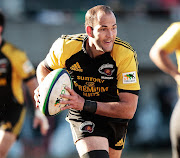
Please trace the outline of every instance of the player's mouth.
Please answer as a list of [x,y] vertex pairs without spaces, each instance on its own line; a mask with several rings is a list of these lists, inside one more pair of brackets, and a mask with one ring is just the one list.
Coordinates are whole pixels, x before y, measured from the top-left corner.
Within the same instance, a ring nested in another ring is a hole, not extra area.
[[113,46],[113,41],[111,40],[107,40],[109,41],[104,41],[104,46],[105,52],[111,51]]
[[104,41],[105,44],[111,44],[112,42],[112,40],[108,41]]
[[113,43],[113,40],[106,40],[108,41],[104,41],[104,46],[107,47],[112,47]]

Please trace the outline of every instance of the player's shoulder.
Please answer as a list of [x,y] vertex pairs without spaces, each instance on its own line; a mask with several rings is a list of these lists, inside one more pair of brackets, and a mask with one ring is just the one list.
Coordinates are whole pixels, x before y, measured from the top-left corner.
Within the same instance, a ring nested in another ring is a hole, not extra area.
[[117,56],[117,57],[122,56],[126,57],[128,55],[132,55],[136,52],[135,51],[131,45],[127,42],[123,40],[119,39],[121,38],[116,37],[114,44],[113,51],[112,50],[112,55]]
[[14,54],[12,55],[19,54],[17,55],[23,54],[21,55],[25,54],[25,52],[13,44],[7,41],[2,41],[4,42],[2,47],[1,50],[3,52],[7,54]]
[[169,26],[171,27],[175,27],[180,28],[180,22],[174,22]]
[[158,45],[161,45],[163,42],[163,44],[170,40],[175,39],[173,40],[178,40],[179,42],[180,32],[180,22],[174,22],[170,24],[165,31],[158,39],[157,41]]
[[59,40],[58,44],[59,42],[58,47],[59,47],[63,48],[63,52],[67,54],[67,53],[69,54],[73,54],[79,52],[82,48],[83,41],[87,38],[87,35],[82,33],[80,34],[67,35],[63,35],[57,40]]
[[82,45],[82,42],[87,38],[87,34],[83,33],[79,34],[67,35],[61,35],[61,37],[60,37],[53,43],[54,47],[64,47],[68,46],[69,48],[70,44],[72,47],[72,45],[76,46],[79,45],[77,44]]
[[62,35],[61,38],[63,40],[62,43],[63,41],[63,46],[66,47],[71,48],[69,47],[73,48],[80,47],[81,49],[83,41],[87,38],[87,35],[83,33],[80,34],[66,35]]
[[114,44],[115,48],[118,49],[122,49],[129,50],[133,52],[135,51],[131,45],[129,45],[131,44],[125,41],[120,39],[121,38],[116,37]]
[[23,62],[28,60],[26,52],[20,49],[11,43],[6,41],[5,41],[1,49],[1,52],[11,61],[12,65],[14,63],[17,67],[16,63],[23,63]]
[[180,33],[180,22],[174,22],[171,24],[170,25],[167,30],[169,33],[170,31],[172,35],[173,32],[175,34],[176,33]]
[[131,60],[133,57],[137,63],[137,56],[136,52],[133,48],[128,42],[124,41],[117,37],[116,38],[114,44],[113,51],[112,49],[111,55],[116,62],[117,64],[124,60]]
[[75,42],[83,42],[84,40],[87,36],[87,34],[83,33],[79,33],[81,34],[66,35],[62,35],[61,38],[61,39],[65,39],[64,40],[69,42],[69,41],[73,42],[77,41]]
[[[62,61],[64,61],[80,51],[81,51],[83,42],[87,37],[87,35],[83,33],[79,34],[69,35],[63,35],[56,40],[53,44],[49,52],[49,54],[50,56],[55,54],[56,58],[60,59],[60,57]],[[46,59],[48,59],[47,57]]]

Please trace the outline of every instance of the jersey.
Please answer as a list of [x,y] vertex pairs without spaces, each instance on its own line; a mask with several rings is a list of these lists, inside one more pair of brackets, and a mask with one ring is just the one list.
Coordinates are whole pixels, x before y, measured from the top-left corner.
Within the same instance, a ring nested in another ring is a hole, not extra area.
[[[163,50],[164,50],[168,53],[170,54],[175,52],[176,54],[177,62],[178,66],[178,70],[180,73],[180,22],[174,22],[176,23],[172,23],[159,39],[156,41],[157,45]],[[180,86],[178,86],[178,92],[180,96],[180,88],[179,88]],[[178,82],[178,85],[180,85],[180,82]]]
[[27,57],[25,53],[17,48],[11,44],[7,42],[3,41],[0,47],[0,95],[1,101],[4,100],[14,100],[20,104],[23,104],[24,102],[22,86],[22,82],[24,81],[28,81],[30,79],[35,76],[35,70],[32,64]]
[[86,99],[103,102],[115,102],[119,100],[118,92],[128,92],[137,94],[140,89],[137,66],[138,65],[136,52],[133,49],[129,44],[123,41],[118,38],[115,40],[112,52],[107,52],[101,55],[96,58],[91,58],[87,53],[85,47],[85,43],[88,36],[85,34],[78,34],[74,35],[63,35],[54,42],[50,50],[45,59],[45,64],[48,69],[53,70],[59,68],[66,68],[69,72],[72,78],[73,82],[73,89],[81,96]]
[[23,93],[22,84],[23,81],[27,81],[33,77],[35,77],[35,70],[32,65],[30,61],[28,59],[25,53],[6,41],[3,41],[1,45],[0,46],[0,101],[0,111],[1,109],[0,117],[0,129],[2,130],[11,132],[18,136],[19,136],[24,120],[26,110],[25,110]]

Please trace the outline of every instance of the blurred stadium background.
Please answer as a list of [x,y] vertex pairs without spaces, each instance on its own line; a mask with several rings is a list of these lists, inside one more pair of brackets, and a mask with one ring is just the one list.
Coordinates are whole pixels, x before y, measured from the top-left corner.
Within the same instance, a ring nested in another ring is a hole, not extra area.
[[[156,40],[166,29],[172,22],[180,20],[180,0],[92,0],[6,0],[0,0],[0,6],[7,18],[7,23],[4,35],[5,39],[13,43],[18,47],[24,49],[35,66],[46,56],[52,43],[62,34],[71,34],[84,32],[84,16],[86,11],[94,5],[103,4],[109,5],[114,11],[117,17],[118,31],[118,35],[121,39],[129,42],[137,52],[139,63],[139,73],[141,89],[138,107],[135,117],[131,120],[128,131],[125,147],[122,158],[171,158],[171,150],[169,136],[169,121],[172,110],[177,100],[176,87],[175,81],[170,77],[159,71],[149,58],[149,50]],[[51,126],[48,137],[41,137],[38,129],[33,131],[31,126],[33,113],[30,105],[31,103],[28,99],[28,94],[26,94],[26,103],[29,111],[26,119],[20,139],[14,144],[7,158],[39,157],[37,158],[74,158],[78,157],[74,146],[72,142],[72,138],[68,123],[64,120],[66,111],[55,117],[49,119]],[[175,56],[172,54],[172,60],[175,60]]]

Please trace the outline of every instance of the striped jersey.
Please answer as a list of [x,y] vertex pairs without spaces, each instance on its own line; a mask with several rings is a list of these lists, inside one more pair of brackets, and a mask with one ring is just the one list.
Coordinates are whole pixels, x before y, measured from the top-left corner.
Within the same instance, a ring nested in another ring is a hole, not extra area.
[[91,58],[87,53],[85,47],[85,43],[88,37],[86,34],[77,34],[73,35],[63,35],[54,42],[50,50],[45,59],[45,64],[48,69],[53,70],[59,68],[66,68],[70,74],[72,78],[73,82],[73,89],[80,95],[84,98],[96,101],[105,102],[112,102],[119,101],[118,92],[128,92],[132,93],[137,94],[140,89],[138,74],[138,66],[137,55],[136,53],[129,43],[125,42],[118,38],[116,38],[113,48],[112,52],[107,52],[95,58]]
[[7,42],[3,41],[1,45],[0,46],[0,96],[1,104],[5,103],[8,104],[12,104],[12,101],[19,104],[23,104],[24,102],[23,91],[22,86],[22,82],[30,79],[33,77],[35,77],[35,70],[32,64],[27,57],[25,53],[17,48],[11,44]]

